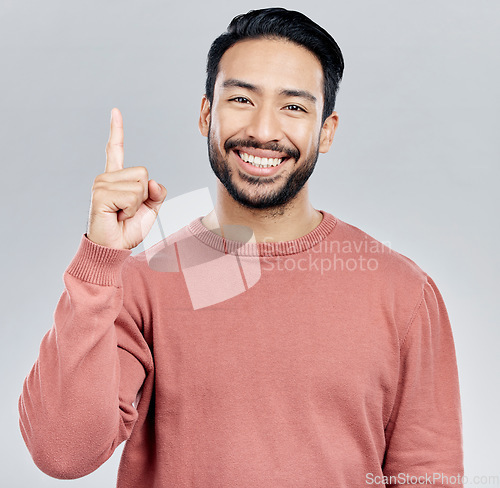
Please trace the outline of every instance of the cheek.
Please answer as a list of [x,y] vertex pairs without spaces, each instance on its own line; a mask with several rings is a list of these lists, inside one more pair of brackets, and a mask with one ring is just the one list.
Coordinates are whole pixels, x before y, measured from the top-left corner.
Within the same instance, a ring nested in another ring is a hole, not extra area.
[[308,154],[315,149],[319,137],[318,128],[314,125],[307,121],[294,120],[296,121],[290,121],[285,129],[287,135],[290,142],[298,148],[302,155]]
[[230,111],[222,111],[222,110],[217,113],[218,115],[211,119],[211,135],[214,141],[222,146],[228,140],[240,136],[245,126],[245,121],[243,116],[235,116],[234,112]]
[[220,145],[221,139],[221,130],[220,125],[216,117],[211,117],[208,136],[212,144],[216,145]]

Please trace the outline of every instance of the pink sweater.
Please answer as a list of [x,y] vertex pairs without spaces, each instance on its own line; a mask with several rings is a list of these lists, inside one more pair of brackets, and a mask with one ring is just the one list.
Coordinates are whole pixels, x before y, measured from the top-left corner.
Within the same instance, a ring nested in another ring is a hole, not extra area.
[[455,477],[463,475],[460,396],[452,331],[443,300],[433,281],[414,262],[323,210],[323,221],[311,233],[292,241],[243,244],[225,239],[203,228],[200,217],[147,252],[132,256],[129,250],[115,250],[97,245],[83,236],[78,251],[63,276],[65,287],[54,314],[54,324],[42,340],[38,359],[25,381],[19,402],[20,426],[24,440],[38,468],[56,478],[76,478],[88,474],[105,462],[120,443],[126,440],[118,475],[118,487],[287,488],[390,486],[420,486],[412,476],[442,486],[463,486]]

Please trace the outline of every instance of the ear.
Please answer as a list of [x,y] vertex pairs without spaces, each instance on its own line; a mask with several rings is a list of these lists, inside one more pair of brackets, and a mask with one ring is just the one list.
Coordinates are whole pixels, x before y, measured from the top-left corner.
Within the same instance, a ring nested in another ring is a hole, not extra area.
[[334,135],[338,125],[339,118],[338,114],[335,110],[325,121],[321,130],[319,148],[319,152],[324,153],[328,152],[330,148],[333,141]]
[[205,94],[204,94],[202,98],[200,113],[199,122],[199,128],[202,135],[206,137],[208,136],[210,119],[210,103]]

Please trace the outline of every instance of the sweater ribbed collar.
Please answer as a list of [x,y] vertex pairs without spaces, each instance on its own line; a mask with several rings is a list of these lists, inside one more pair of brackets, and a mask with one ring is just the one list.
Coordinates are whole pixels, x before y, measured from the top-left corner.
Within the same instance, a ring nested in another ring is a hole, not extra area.
[[201,221],[203,217],[200,217],[191,222],[188,226],[189,231],[196,237],[205,244],[225,254],[233,254],[241,256],[278,256],[289,255],[303,252],[311,248],[324,239],[335,227],[337,220],[333,215],[323,210],[319,210],[323,215],[323,219],[317,227],[307,234],[296,239],[286,241],[253,243],[255,242],[242,242],[227,239],[206,228]]

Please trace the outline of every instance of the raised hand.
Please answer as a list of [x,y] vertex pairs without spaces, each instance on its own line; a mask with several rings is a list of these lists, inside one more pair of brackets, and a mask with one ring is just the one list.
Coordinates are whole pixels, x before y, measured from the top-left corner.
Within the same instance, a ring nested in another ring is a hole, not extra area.
[[142,166],[124,168],[124,142],[123,119],[120,112],[117,108],[113,108],[111,118],[111,126],[109,139],[106,148],[106,163],[105,172],[96,177],[93,185],[87,237],[95,243],[115,249],[132,249],[142,242],[151,229],[167,193],[166,188],[152,180],[148,180],[148,170]]

